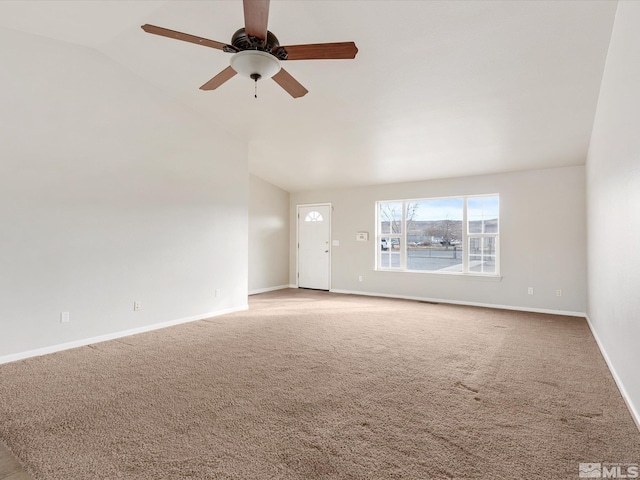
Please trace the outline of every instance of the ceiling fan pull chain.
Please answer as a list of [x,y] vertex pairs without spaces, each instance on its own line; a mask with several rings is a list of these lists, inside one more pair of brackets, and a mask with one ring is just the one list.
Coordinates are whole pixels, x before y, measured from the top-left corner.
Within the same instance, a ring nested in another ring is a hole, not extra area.
[[261,77],[261,75],[256,73],[254,73],[250,75],[250,78],[254,80],[255,84],[254,83],[255,93],[254,95],[257,100],[257,83],[258,81]]

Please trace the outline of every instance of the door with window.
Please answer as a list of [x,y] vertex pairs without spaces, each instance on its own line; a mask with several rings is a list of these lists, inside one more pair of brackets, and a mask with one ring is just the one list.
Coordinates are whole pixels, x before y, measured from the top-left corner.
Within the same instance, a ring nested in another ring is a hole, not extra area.
[[317,205],[306,205],[298,206],[298,286],[302,288],[329,290],[330,286],[330,251],[331,219],[331,206],[327,204],[319,204]]

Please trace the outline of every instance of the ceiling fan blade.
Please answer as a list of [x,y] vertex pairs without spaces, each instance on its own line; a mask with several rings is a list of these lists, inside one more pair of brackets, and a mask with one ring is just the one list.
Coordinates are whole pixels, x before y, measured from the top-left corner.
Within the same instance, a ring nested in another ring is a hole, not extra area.
[[236,71],[230,66],[229,66],[214,77],[206,83],[199,88],[202,90],[207,90],[205,91],[213,90],[217,88],[230,79],[236,75]]
[[308,90],[303,86],[284,69],[282,67],[279,72],[271,78],[277,83],[294,98],[298,98],[303,96],[307,94]]
[[266,40],[269,9],[270,0],[243,0],[245,27],[245,32],[247,36],[260,38],[262,41]]
[[204,38],[156,26],[148,24],[146,24],[140,27],[146,32],[157,35],[180,40],[217,49],[222,50],[227,44]]
[[309,44],[278,47],[287,51],[287,60],[305,60],[328,59],[353,59],[359,51],[354,42],[339,42],[335,43]]

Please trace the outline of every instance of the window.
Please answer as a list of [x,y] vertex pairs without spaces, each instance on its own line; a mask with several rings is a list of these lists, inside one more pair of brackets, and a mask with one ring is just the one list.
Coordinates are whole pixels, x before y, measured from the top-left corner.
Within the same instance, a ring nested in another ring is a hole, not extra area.
[[415,271],[445,273],[499,275],[499,195],[474,196],[376,202],[377,220],[377,235],[376,268],[382,270]]
[[307,222],[322,222],[323,218],[319,211],[310,211],[305,217],[304,221]]

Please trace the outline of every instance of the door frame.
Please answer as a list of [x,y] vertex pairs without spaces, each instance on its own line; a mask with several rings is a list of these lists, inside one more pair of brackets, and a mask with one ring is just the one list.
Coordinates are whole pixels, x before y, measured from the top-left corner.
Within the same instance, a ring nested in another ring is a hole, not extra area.
[[330,202],[324,203],[296,204],[296,243],[295,247],[296,251],[296,288],[300,288],[299,285],[299,237],[300,215],[300,208],[304,207],[325,206],[329,206],[329,266],[328,275],[329,291],[331,291],[332,281],[332,242],[333,244],[332,235],[332,220],[333,206]]

